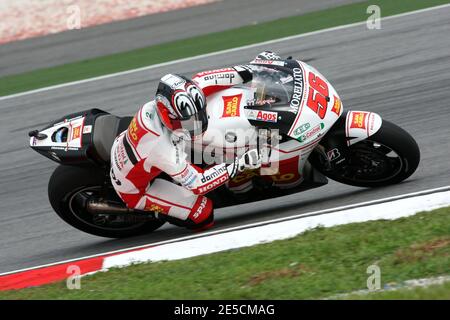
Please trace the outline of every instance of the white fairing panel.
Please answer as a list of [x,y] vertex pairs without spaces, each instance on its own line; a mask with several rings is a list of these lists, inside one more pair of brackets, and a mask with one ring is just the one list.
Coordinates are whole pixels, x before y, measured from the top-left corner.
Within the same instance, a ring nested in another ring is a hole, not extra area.
[[[324,136],[331,128],[343,113],[343,106],[340,98],[333,86],[316,70],[310,66],[299,61],[301,68],[293,69],[294,89],[294,96],[289,106],[297,115],[287,134],[296,140],[290,140],[273,147],[269,162],[275,163],[296,157],[300,159],[298,163],[301,170],[310,154]],[[203,152],[204,157],[215,147],[219,154],[224,148],[227,154],[226,159],[234,156],[233,151],[243,152],[256,141],[257,131],[247,119],[276,123],[278,121],[277,112],[264,111],[260,112],[243,108],[249,106],[255,98],[255,88],[248,86],[237,86],[219,92],[207,97],[207,111],[209,118],[208,128],[202,137],[201,146],[197,140],[194,145],[196,152]]]
[[202,138],[204,145],[211,145],[220,148],[244,148],[251,141],[256,139],[256,131],[255,127],[251,126],[245,114],[244,106],[253,98],[253,91],[249,88],[243,88],[231,88],[212,95],[208,99],[208,104],[207,111],[209,119],[208,124],[208,128]]
[[381,128],[382,124],[382,118],[377,114],[372,112],[358,111],[351,111],[347,113],[346,124],[346,136],[348,139],[347,144],[349,146],[368,138],[377,132]]
[[[92,132],[92,126],[88,126],[84,125],[85,117],[80,117],[75,118],[66,120],[63,122],[58,123],[49,128],[39,132],[46,135],[47,135],[47,139],[39,140],[34,137],[30,137],[30,146],[41,147],[51,147],[52,150],[77,150],[82,147],[82,135],[88,133]],[[58,142],[53,140],[52,137],[54,136],[55,132],[63,128],[67,128],[67,132],[66,137],[64,141]]]
[[314,68],[300,61],[299,62],[303,70],[303,89],[301,94],[302,98],[299,104],[294,98],[291,102],[291,108],[298,108],[298,114],[288,134],[302,144],[308,144],[314,141],[320,142],[320,138],[324,136],[339,118],[343,112],[343,106],[340,98],[336,91],[326,78]]

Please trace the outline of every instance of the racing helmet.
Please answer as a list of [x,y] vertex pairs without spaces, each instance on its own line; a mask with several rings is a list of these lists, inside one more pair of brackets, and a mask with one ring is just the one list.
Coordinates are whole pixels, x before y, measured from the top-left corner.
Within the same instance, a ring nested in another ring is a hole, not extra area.
[[208,119],[206,111],[206,100],[203,91],[191,80],[183,76],[174,74],[168,74],[161,78],[156,93],[155,100],[158,115],[162,123],[169,131],[173,132],[179,130],[189,133],[190,138],[193,139],[201,135],[206,131],[208,124]]

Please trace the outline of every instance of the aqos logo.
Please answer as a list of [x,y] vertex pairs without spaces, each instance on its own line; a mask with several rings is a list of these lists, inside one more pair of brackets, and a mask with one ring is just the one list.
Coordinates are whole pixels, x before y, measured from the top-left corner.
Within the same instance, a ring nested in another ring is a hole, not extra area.
[[268,122],[277,122],[277,113],[275,112],[269,112],[259,111],[257,115],[256,120],[258,120]]

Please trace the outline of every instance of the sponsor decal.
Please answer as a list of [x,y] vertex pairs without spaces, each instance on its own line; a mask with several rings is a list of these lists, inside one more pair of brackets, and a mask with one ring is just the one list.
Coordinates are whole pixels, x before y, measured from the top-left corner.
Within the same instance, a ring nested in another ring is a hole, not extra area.
[[161,213],[165,213],[165,211],[161,206],[154,204],[147,204],[144,210],[147,211],[151,211],[158,214]]
[[229,96],[223,96],[224,107],[223,112],[222,118],[227,117],[239,117],[240,115],[240,104],[242,96],[242,94],[237,94],[239,95]]
[[372,114],[369,119],[369,128],[370,132],[373,132],[374,131],[375,119],[375,117],[376,119],[375,114]]
[[352,115],[352,119],[351,123],[350,128],[365,129],[366,129],[366,119],[368,115],[368,113],[364,112],[353,112]]
[[70,151],[77,151],[80,149],[77,147],[65,147],[53,146],[49,149],[54,150],[58,150],[67,151],[65,152]]
[[62,150],[67,151],[67,148],[65,147],[61,147],[63,146],[59,147],[61,146],[53,146],[49,149],[54,150]]
[[247,109],[246,111],[246,115],[247,119],[251,120],[255,120],[256,118],[256,116],[257,110],[255,110]]
[[255,59],[249,63],[252,64],[257,64],[272,65],[283,66],[285,65],[284,61],[269,60],[261,59]]
[[303,76],[303,72],[301,68],[294,68],[293,70],[294,84],[294,88],[292,98],[290,104],[291,111],[297,114],[299,110],[300,105],[302,101],[303,95],[304,81]]
[[341,155],[338,149],[336,148],[333,149],[327,152],[327,156],[328,160],[332,162],[336,160],[341,157]]
[[273,64],[274,61],[273,60],[259,59],[255,59],[251,62],[253,63],[260,64]]
[[241,182],[247,181],[254,177],[258,176],[258,175],[257,171],[253,170],[247,170],[245,171],[240,173],[230,181],[234,182],[232,183],[238,184],[243,183]]
[[180,86],[186,82],[185,80],[173,75],[169,74],[169,75],[164,76],[161,80],[167,84],[172,89],[174,89]]
[[171,136],[172,140],[172,145],[174,146],[175,150],[175,160],[176,164],[179,164],[181,159],[180,158],[180,147],[181,149],[183,145],[183,141],[181,137],[177,137],[174,135]]
[[290,173],[282,174],[279,173],[276,175],[271,176],[272,180],[275,182],[285,182],[283,183],[289,182],[293,182],[297,180],[298,179],[298,175],[294,173]]
[[277,122],[278,114],[277,112],[263,111],[259,111],[257,115],[257,116],[256,120],[268,122]]
[[203,77],[204,81],[210,81],[214,80],[217,85],[218,81],[218,80],[229,79],[229,83],[232,84],[234,79],[236,75],[234,74],[235,70],[234,69],[232,74],[231,72],[225,73],[216,73],[209,75],[207,75]]
[[121,168],[120,163],[118,159],[117,153],[115,150],[114,155],[113,157],[115,166],[120,170],[122,169],[122,166]]
[[298,137],[297,140],[300,142],[304,142],[314,137],[325,127],[324,123],[320,123],[320,124],[307,131],[303,134]]
[[308,77],[309,85],[309,92],[307,102],[307,106],[318,115],[321,120],[325,118],[328,106],[328,102],[330,101],[328,85],[326,81],[319,76],[311,72],[310,72]]
[[140,110],[139,112],[132,120],[128,128],[126,135],[127,140],[131,146],[132,145],[136,150],[139,140],[149,132],[141,126],[137,119],[138,115],[139,117]]
[[215,168],[215,167],[208,170],[203,174],[201,179],[201,183],[206,183],[212,180],[213,180],[226,172],[227,172],[226,166],[221,166],[223,167]]
[[270,176],[270,178],[274,183],[279,184],[288,184],[297,182],[301,178],[301,174],[299,172],[299,166],[300,156],[295,156],[295,157],[288,159],[283,160],[279,162],[278,166],[279,170],[276,174]]
[[207,202],[207,198],[203,197],[203,198],[198,208],[194,214],[193,217],[193,219],[197,219],[201,213],[202,213],[206,206]]
[[188,188],[188,189],[192,189],[196,180],[196,172],[192,168],[188,166],[181,174],[181,178],[182,184]]
[[88,134],[92,132],[92,126],[90,125],[86,125],[88,126],[84,126],[83,129],[83,134]]
[[138,138],[137,133],[138,129],[136,121],[136,118],[133,118],[129,126],[128,130],[128,134],[131,139],[135,142],[137,142]]
[[278,118],[278,113],[276,112],[267,111],[255,110],[249,110],[247,117],[248,119],[253,120],[276,123]]
[[247,100],[247,105],[250,106],[259,106],[268,104],[272,104],[276,102],[276,100],[272,98],[270,99],[253,99]]
[[194,184],[196,180],[196,176],[195,175],[191,175],[187,177],[184,184],[188,189],[194,189]]
[[338,116],[340,116],[342,109],[342,105],[341,101],[338,97],[334,96],[334,104],[331,111],[337,115]]
[[221,68],[223,69],[218,69],[206,71],[198,73],[195,77],[204,77],[204,76],[213,74],[218,73],[234,72],[236,71],[232,68]]
[[137,114],[132,120],[128,128],[127,133],[127,138],[129,143],[136,149],[139,141],[148,131],[142,128],[137,120]]
[[299,136],[311,128],[311,127],[310,123],[305,123],[300,126],[293,132],[294,136]]
[[74,140],[80,138],[81,134],[81,126],[77,126],[72,129],[72,136],[71,140]]
[[171,89],[176,89],[174,88],[180,87],[184,84],[185,84],[186,81],[185,80],[181,80],[176,82],[175,82],[171,85]]
[[129,160],[124,146],[123,143],[120,143],[114,153],[114,160],[117,167],[121,170],[127,164]]
[[223,176],[209,184],[203,187],[199,188],[199,190],[201,193],[205,193],[212,190],[226,182],[228,180],[228,176],[227,175],[223,175]]

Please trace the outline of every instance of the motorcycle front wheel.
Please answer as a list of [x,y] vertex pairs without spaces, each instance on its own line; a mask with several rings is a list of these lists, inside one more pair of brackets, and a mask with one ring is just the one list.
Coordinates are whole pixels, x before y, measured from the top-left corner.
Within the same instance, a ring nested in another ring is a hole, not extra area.
[[410,177],[416,170],[420,161],[420,150],[414,138],[407,132],[398,126],[388,121],[384,120],[382,126],[378,132],[372,136],[349,147],[346,151],[345,161],[337,166],[330,170],[326,170],[322,167],[316,168],[331,179],[344,184],[361,187],[366,187],[373,188],[396,184]]

